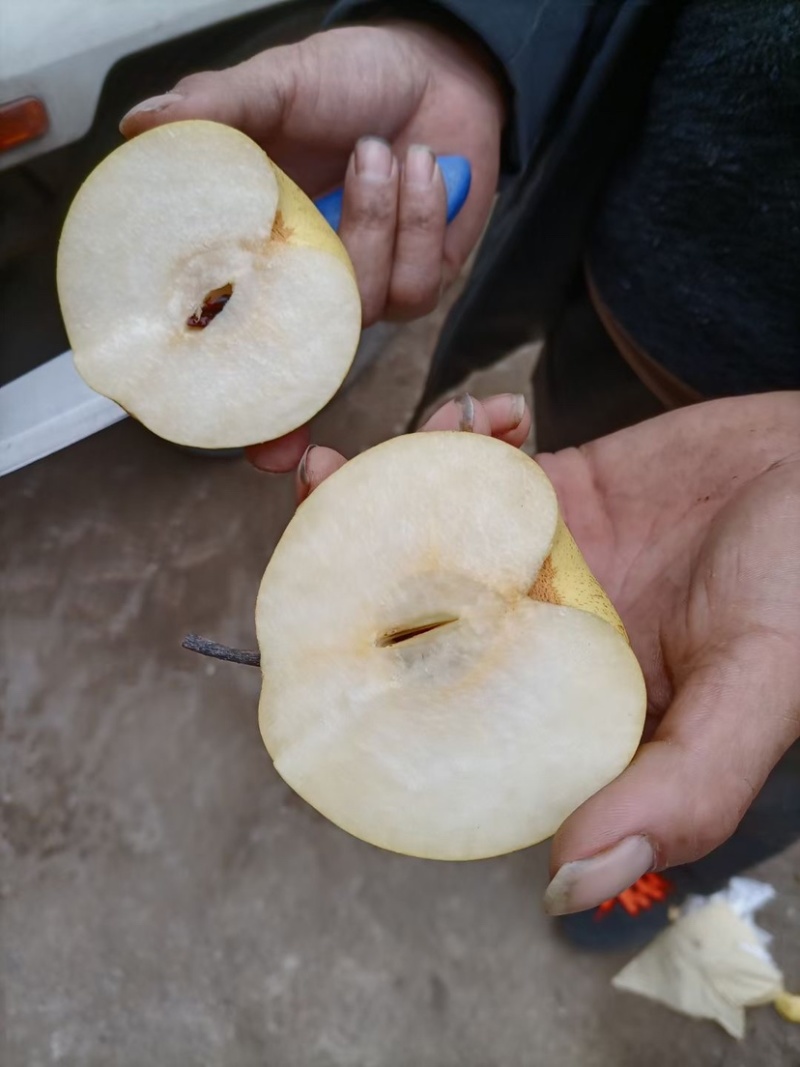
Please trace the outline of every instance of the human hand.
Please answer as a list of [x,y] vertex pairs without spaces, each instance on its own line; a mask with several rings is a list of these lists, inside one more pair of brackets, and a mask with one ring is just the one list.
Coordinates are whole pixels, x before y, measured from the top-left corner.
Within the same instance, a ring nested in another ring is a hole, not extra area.
[[[467,393],[440,408],[421,428],[421,432],[433,430],[465,430],[493,436],[518,448],[527,440],[532,424],[531,416],[524,398],[521,394],[498,394],[479,401]],[[296,497],[298,505],[324,480],[346,463],[345,457],[332,449],[323,446],[311,445],[302,457],[296,473]]]
[[646,872],[696,861],[724,842],[734,831],[778,760],[800,734],[800,437],[800,392],[719,400],[677,411],[573,450],[537,457],[556,487],[564,515],[589,564],[621,614],[647,679],[648,719],[644,742],[626,772],[573,813],[553,841],[546,909],[555,914],[589,909],[626,888]]
[[[503,93],[477,50],[422,24],[398,23],[377,26],[342,28],[316,34],[297,44],[270,49],[228,70],[194,74],[180,81],[170,93],[141,103],[124,117],[120,127],[126,138],[171,121],[202,117],[236,127],[256,141],[312,197],[344,182],[340,235],[352,259],[359,284],[365,326],[385,317],[405,319],[422,315],[435,308],[443,285],[454,279],[478,240],[488,218],[496,188],[504,110]],[[433,153],[466,155],[472,166],[471,193],[455,221],[446,227],[446,195]]]
[[[643,743],[628,769],[568,818],[553,841],[546,907],[553,915],[591,908],[628,887],[646,872],[698,860],[731,835],[779,758],[800,735],[800,445],[800,393],[784,393],[716,401],[673,412],[575,449],[536,456],[556,487],[563,515],[588,563],[621,614],[648,685],[648,718]],[[497,396],[484,402],[446,404],[425,428],[458,429],[473,408],[472,428],[522,445],[531,425],[527,412],[514,428],[518,400]],[[298,475],[298,499],[302,499],[345,460],[330,449],[315,448],[305,456]]]
[[[342,28],[314,35],[297,44],[270,49],[226,71],[198,73],[181,80],[171,93],[142,102],[122,119],[120,129],[127,138],[168,122],[202,117],[236,127],[256,141],[312,198],[344,182],[340,234],[352,260],[359,285],[365,327],[381,318],[404,319],[420,316],[434,309],[444,286],[454,280],[481,235],[490,213],[498,177],[501,131],[504,120],[504,97],[482,54],[422,24],[398,23],[374,27]],[[453,223],[446,225],[446,191],[432,153],[466,155],[473,171],[469,197]],[[294,470],[308,444],[310,431],[305,426],[281,438],[247,450],[249,459],[261,469],[277,473]]]

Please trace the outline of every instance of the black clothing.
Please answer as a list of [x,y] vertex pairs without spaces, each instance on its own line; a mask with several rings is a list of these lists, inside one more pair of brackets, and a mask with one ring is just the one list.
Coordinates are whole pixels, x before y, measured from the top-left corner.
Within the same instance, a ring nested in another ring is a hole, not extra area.
[[503,154],[503,192],[467,288],[451,314],[438,345],[423,405],[478,367],[489,364],[526,339],[551,337],[587,267],[606,308],[648,356],[704,398],[800,387],[800,3],[783,0],[497,0],[428,0],[411,3],[349,0],[336,6],[329,21],[364,21],[386,15],[440,23],[479,38],[504,76],[511,110]]

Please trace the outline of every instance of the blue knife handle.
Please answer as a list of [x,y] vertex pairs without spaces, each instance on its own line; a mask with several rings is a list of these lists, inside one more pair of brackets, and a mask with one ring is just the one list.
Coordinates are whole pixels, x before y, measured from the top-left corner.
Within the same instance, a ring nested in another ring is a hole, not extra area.
[[[471,181],[471,167],[469,161],[463,156],[453,155],[451,156],[438,156],[437,161],[445,186],[447,197],[447,223],[452,222],[463,206],[469,193]],[[331,227],[338,232],[341,218],[343,190],[340,188],[316,199],[314,203]]]

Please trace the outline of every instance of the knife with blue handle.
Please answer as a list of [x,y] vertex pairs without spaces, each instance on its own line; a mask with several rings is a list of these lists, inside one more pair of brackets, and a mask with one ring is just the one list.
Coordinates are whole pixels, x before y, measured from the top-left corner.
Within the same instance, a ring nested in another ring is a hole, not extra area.
[[[0,389],[0,477],[93,434],[125,418],[127,413],[113,402],[90,389],[77,374],[72,359],[72,353],[67,351],[8,384]],[[471,171],[469,162],[464,156],[437,156],[447,195],[447,221],[451,223],[463,206],[470,191]],[[343,190],[340,188],[317,199],[315,204],[332,228],[338,231],[341,219]]]
[[[471,167],[469,161],[464,157],[456,155],[443,155],[436,158],[445,186],[447,197],[447,222],[449,223],[458,215],[466,200],[471,186]],[[341,221],[343,190],[341,188],[314,200],[315,205],[332,228],[337,232]]]

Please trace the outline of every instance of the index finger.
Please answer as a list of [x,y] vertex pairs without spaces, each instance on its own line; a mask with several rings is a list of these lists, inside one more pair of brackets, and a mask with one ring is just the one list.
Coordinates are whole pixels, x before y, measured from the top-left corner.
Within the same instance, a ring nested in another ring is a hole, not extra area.
[[309,427],[306,425],[272,441],[250,446],[245,450],[247,459],[255,468],[268,473],[289,473],[297,467],[308,447],[310,436]]

